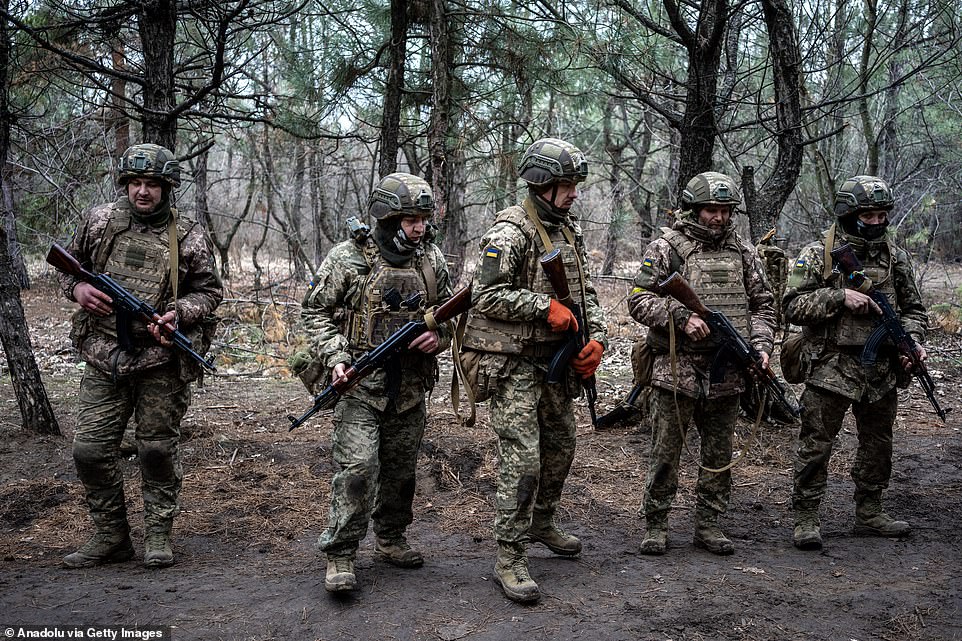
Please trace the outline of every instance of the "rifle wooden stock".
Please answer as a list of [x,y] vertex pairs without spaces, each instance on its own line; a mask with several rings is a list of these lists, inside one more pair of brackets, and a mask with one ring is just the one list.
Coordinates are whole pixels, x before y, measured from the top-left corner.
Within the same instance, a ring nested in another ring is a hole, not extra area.
[[[711,335],[718,344],[720,349],[719,356],[723,353],[731,357],[745,373],[754,375],[773,395],[779,403],[796,417],[800,416],[801,408],[793,405],[788,399],[788,392],[781,383],[770,366],[761,367],[762,358],[760,352],[743,337],[724,314],[707,308],[684,278],[679,273],[675,272],[656,286],[656,293],[671,296],[704,320],[711,330]],[[718,373],[713,365],[713,375]]]
[[365,353],[347,368],[344,377],[333,382],[314,397],[312,407],[299,417],[287,416],[291,423],[289,432],[305,422],[319,411],[333,407],[342,396],[352,389],[366,377],[383,366],[389,360],[408,348],[410,343],[428,329],[427,316],[431,315],[436,323],[443,323],[467,311],[472,305],[470,288],[462,288],[442,305],[425,315],[425,319],[409,321],[374,349]]
[[705,319],[712,313],[702,302],[686,280],[677,272],[673,272],[667,279],[658,284],[657,289],[660,294],[670,296],[678,301],[688,309]]
[[[166,324],[161,322],[162,316],[146,302],[142,301],[122,287],[119,283],[106,274],[96,274],[83,268],[78,260],[57,243],[53,243],[46,257],[46,261],[59,271],[88,283],[111,298],[111,305],[119,317],[122,312],[139,317],[144,322],[158,326],[172,344],[209,371],[216,372],[212,359],[206,359],[193,349],[191,340],[178,329],[172,329]],[[118,326],[118,334],[122,345],[128,328]]]
[[[579,327],[576,332],[572,332],[569,340],[561,347],[552,360],[546,379],[550,383],[561,382],[563,372],[572,358],[577,355],[590,339],[588,331],[587,317],[584,309],[573,300],[570,289],[560,249],[556,248],[541,258],[540,263],[559,301],[569,309],[577,320]],[[594,374],[582,380],[588,404],[591,421],[593,426],[597,424],[595,405],[597,397],[596,382]]]

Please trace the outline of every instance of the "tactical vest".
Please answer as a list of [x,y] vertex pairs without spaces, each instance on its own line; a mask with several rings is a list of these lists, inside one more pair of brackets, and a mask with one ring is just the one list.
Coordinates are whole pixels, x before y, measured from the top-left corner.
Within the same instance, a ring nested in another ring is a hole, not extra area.
[[[744,280],[744,268],[740,249],[732,236],[718,249],[707,251],[696,251],[697,245],[679,230],[665,229],[663,237],[680,259],[681,273],[707,309],[723,313],[742,336],[749,337],[749,317],[748,298]],[[718,348],[712,341],[691,342],[683,332],[676,332],[677,350],[682,351],[711,351]],[[648,343],[661,350],[668,350],[670,338],[667,330],[651,328],[648,335]]]
[[[877,318],[875,314],[854,314],[847,310],[837,318],[834,325],[836,345],[842,347],[860,347],[864,345],[874,329]],[[871,258],[863,255],[859,255],[866,278],[871,280],[875,288],[886,295],[893,308],[897,307],[893,275],[895,259],[890,247],[886,243],[886,250]],[[848,287],[848,279],[837,277],[834,284],[835,287]]]
[[[539,357],[545,357],[555,353],[560,342],[566,339],[566,334],[552,331],[546,321],[540,320],[530,322],[512,321],[490,318],[471,311],[469,315],[463,345],[474,350]],[[521,206],[513,206],[499,213],[495,222],[508,222],[519,228],[527,240],[527,249],[521,271],[515,282],[516,287],[540,294],[546,294],[554,299],[558,298],[540,263],[540,259],[546,252],[543,242],[534,223]],[[560,251],[572,299],[584,309],[583,285],[581,281],[578,248],[570,243],[560,227],[546,228],[550,242]]]
[[[170,241],[166,226],[161,232],[131,230],[132,217],[129,210],[115,205],[111,209],[111,215],[93,259],[93,267],[99,273],[107,273],[129,292],[162,314],[171,300],[172,292],[170,285]],[[91,330],[113,338],[117,338],[116,313],[103,317],[91,316]],[[155,344],[150,336],[145,322],[134,317],[131,322],[131,336],[136,343]],[[192,218],[177,215],[176,210],[171,211],[176,221],[178,246],[194,224]]]
[[[435,269],[420,249],[406,267],[391,266],[380,254],[373,239],[368,239],[363,250],[369,269],[360,288],[346,300],[346,315],[344,332],[352,346],[367,350],[375,348],[409,321],[422,319],[427,309],[437,302],[437,285]],[[411,297],[420,293],[420,301],[412,302]]]

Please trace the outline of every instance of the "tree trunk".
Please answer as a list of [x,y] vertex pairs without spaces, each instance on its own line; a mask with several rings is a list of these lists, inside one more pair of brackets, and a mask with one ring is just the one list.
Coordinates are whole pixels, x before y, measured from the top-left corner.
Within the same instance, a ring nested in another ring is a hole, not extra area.
[[[12,117],[10,110],[8,88],[8,72],[11,50],[11,43],[6,21],[0,19],[0,186],[3,192],[2,205],[3,222],[0,226],[0,341],[5,353],[15,394],[21,414],[23,428],[34,432],[50,434],[60,434],[60,428],[49,401],[31,346],[28,328],[20,297],[20,283],[18,279],[18,267],[13,263],[9,248],[11,240],[7,233],[7,225],[14,222],[13,199],[8,184],[7,158],[8,158]],[[9,0],[0,0],[0,7],[5,12],[9,10]]]
[[407,31],[408,27],[407,0],[390,0],[391,16],[391,41],[389,49],[390,56],[388,66],[380,134],[380,153],[378,170],[379,176],[383,177],[397,170],[397,157],[399,146],[400,117],[404,83]]
[[433,107],[431,113],[428,135],[435,205],[443,237],[442,248],[450,262],[450,275],[453,283],[459,281],[462,269],[465,250],[463,212],[463,204],[452,202],[451,180],[453,173],[453,155],[448,147],[452,105],[451,96],[453,65],[453,50],[445,0],[432,0],[432,14],[430,32],[432,60]]
[[685,22],[675,0],[664,0],[673,26],[684,42],[688,52],[688,73],[685,102],[685,110],[678,128],[680,133],[679,166],[675,193],[680,195],[689,180],[695,175],[712,169],[712,154],[717,132],[717,123],[715,117],[718,77],[722,47],[722,38],[728,18],[729,6],[727,0],[706,0],[701,5],[696,31],[691,31]]
[[174,151],[177,137],[177,122],[172,113],[175,104],[174,89],[174,47],[177,19],[176,10],[177,0],[153,0],[139,3],[138,28],[143,46],[144,57],[143,120],[143,141],[158,144]]
[[[751,241],[756,242],[776,224],[782,208],[795,188],[801,169],[803,153],[801,103],[801,55],[793,16],[785,0],[760,0],[769,36],[769,45],[773,74],[776,117],[777,154],[774,168],[756,198],[745,202],[749,217]],[[745,194],[754,193],[753,188]]]

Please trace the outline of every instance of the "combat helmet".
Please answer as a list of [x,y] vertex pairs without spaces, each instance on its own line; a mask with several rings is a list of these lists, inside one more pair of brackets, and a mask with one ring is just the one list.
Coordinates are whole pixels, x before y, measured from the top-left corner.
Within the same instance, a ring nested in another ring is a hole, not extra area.
[[895,204],[891,190],[885,181],[877,177],[868,175],[859,175],[850,178],[844,182],[840,189],[836,192],[834,204],[834,213],[837,218],[866,211],[879,209],[891,212]]
[[689,180],[681,195],[681,201],[684,209],[692,209],[697,206],[713,204],[718,205],[730,205],[733,209],[741,203],[741,195],[737,185],[733,179],[726,175],[719,172],[710,171],[698,174]]
[[158,180],[173,188],[180,187],[180,164],[169,149],[158,145],[149,143],[144,143],[131,146],[121,156],[118,167],[118,183],[123,185],[135,178],[150,178]]
[[522,157],[519,168],[519,175],[529,186],[540,187],[563,181],[576,183],[584,181],[588,174],[588,164],[582,151],[568,142],[555,138],[544,138],[536,141],[526,150]]
[[433,213],[434,205],[433,193],[429,184],[422,178],[406,173],[396,172],[382,178],[372,192],[368,202],[369,213],[377,220],[381,220],[392,217],[414,215],[429,216]]

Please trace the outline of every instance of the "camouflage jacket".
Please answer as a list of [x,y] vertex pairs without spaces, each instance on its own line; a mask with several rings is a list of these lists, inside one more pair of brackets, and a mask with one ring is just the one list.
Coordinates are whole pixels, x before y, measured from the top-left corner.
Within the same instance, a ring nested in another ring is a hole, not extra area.
[[[535,239],[526,235],[522,228],[512,222],[498,221],[489,229],[481,240],[482,255],[471,284],[472,314],[510,323],[547,324],[549,308],[553,297],[549,294],[533,291],[528,268],[532,254],[539,251],[539,246]],[[584,238],[580,227],[574,218],[568,217],[563,223],[573,235],[575,248],[585,278],[584,291],[586,298],[585,313],[588,319],[588,336],[608,348],[608,324],[590,276]],[[548,234],[553,236],[562,226],[542,221]]]
[[[670,321],[678,342],[685,340],[684,329],[692,312],[672,298],[659,296],[651,290],[675,271],[682,271],[681,259],[664,237],[652,241],[645,250],[641,267],[634,281],[635,288],[628,300],[629,313],[634,319],[650,328],[668,332]],[[712,245],[698,240],[691,235],[684,220],[674,222],[672,229],[682,232],[695,244],[695,252],[715,250],[726,244],[740,253],[745,292],[748,298],[749,335],[745,337],[757,350],[770,354],[773,348],[775,321],[774,297],[766,277],[764,268],[754,247],[742,240],[734,230]],[[740,393],[745,387],[743,373],[733,366],[723,373],[725,378],[711,385],[709,378],[716,351],[693,352],[681,350],[675,355],[677,362],[677,377],[671,373],[672,355],[662,350],[656,350],[652,373],[652,386],[676,391],[687,396],[715,398]]]
[[[844,294],[842,280],[836,271],[824,279],[825,237],[803,248],[792,267],[783,301],[783,307],[787,322],[804,327],[805,342],[802,352],[802,364],[807,384],[840,394],[854,401],[874,402],[894,388],[899,381],[900,373],[894,348],[882,353],[876,368],[870,371],[863,367],[859,348],[841,348],[835,343],[833,329],[842,315],[852,315],[844,306]],[[835,246],[850,242],[866,268],[891,261],[894,297],[890,302],[899,315],[905,330],[918,342],[923,342],[927,325],[927,316],[916,281],[910,254],[885,239],[871,242],[837,231]]]
[[[205,228],[181,212],[177,217],[177,232],[179,244],[178,267],[178,297],[176,303],[179,329],[198,346],[203,322],[217,307],[223,299],[223,289],[216,271],[212,242]],[[118,375],[124,375],[141,371],[173,361],[177,352],[153,342],[132,353],[122,351],[115,338],[93,330],[92,320],[86,311],[80,310],[74,315],[72,337],[84,360],[102,371]],[[87,270],[96,271],[95,262],[103,242],[111,242],[105,237],[109,224],[117,215],[129,212],[130,206],[126,196],[121,196],[117,201],[96,206],[87,212],[66,249]],[[157,235],[158,245],[169,246],[168,226],[150,227],[131,218],[129,229],[134,232]],[[76,302],[72,291],[80,281],[72,276],[58,272],[59,283],[66,299]],[[190,372],[189,379],[197,376],[192,362],[185,357],[179,360]],[[162,313],[172,307],[173,292],[168,287],[166,310],[157,310]],[[117,277],[118,282],[123,286],[123,278]]]
[[[309,357],[320,362],[325,371],[321,373],[328,382],[330,370],[338,363],[352,363],[364,353],[363,349],[350,343],[343,326],[343,318],[350,301],[358,297],[370,270],[363,246],[352,239],[340,243],[332,248],[319,268],[315,285],[307,295],[301,311],[300,332],[309,345]],[[399,359],[401,379],[399,391],[394,403],[395,409],[400,412],[410,409],[423,400],[426,393],[433,388],[438,373],[436,357],[416,350],[408,350]],[[387,373],[381,369],[368,376],[346,394],[382,411],[386,409],[390,401],[387,395]],[[444,304],[453,294],[447,266],[441,251],[435,244],[428,244],[412,260],[430,261],[437,278],[437,304]],[[450,326],[444,323],[438,331],[440,343],[436,354],[450,346],[451,334]]]

